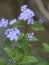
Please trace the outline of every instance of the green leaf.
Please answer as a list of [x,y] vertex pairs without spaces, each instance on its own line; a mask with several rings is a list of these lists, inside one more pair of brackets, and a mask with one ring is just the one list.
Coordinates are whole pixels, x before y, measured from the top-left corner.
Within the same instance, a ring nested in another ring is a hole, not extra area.
[[37,65],[49,65],[48,63],[44,62],[40,62],[40,63],[35,64]]
[[44,51],[49,52],[49,44],[45,43],[43,43],[44,49]]
[[31,29],[36,31],[40,31],[45,30],[43,25],[37,22],[34,22],[34,24],[30,26]]
[[22,32],[20,36],[18,36],[19,40],[22,40],[25,36],[24,32],[23,34]]
[[19,21],[15,23],[11,26],[13,27],[24,28],[24,22],[23,21]]
[[4,50],[10,58],[13,58],[14,57],[14,53],[13,52],[9,47],[6,47],[2,49],[4,49]]
[[16,48],[14,48],[14,53],[13,51],[14,55],[13,59],[19,61],[21,56],[23,56],[22,51],[21,53],[20,49]]
[[10,65],[10,63],[7,63],[7,65]]
[[7,37],[4,44],[4,47],[8,47],[14,42],[10,41]]
[[31,41],[39,41],[39,39],[34,36],[33,40]]
[[0,65],[7,65],[7,59],[3,58],[0,58]]
[[16,48],[17,46],[20,50],[21,51],[25,54],[31,53],[30,52],[30,46],[31,46],[26,40],[22,39],[22,40],[16,43]]
[[39,61],[38,58],[37,58],[33,56],[24,56],[24,57],[20,63],[19,64],[23,65],[33,63],[35,63]]

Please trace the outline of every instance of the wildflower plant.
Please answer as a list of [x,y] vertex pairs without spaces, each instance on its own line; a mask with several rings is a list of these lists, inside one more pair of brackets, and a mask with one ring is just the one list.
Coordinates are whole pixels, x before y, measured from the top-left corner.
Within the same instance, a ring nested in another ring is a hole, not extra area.
[[[3,49],[8,56],[8,58],[0,58],[0,64],[3,65],[30,65],[32,63],[37,63],[41,60],[39,59],[38,58],[33,56],[30,54],[31,50],[31,46],[30,42],[33,41],[31,42],[35,41],[39,41],[38,37],[37,39],[36,37],[34,33],[35,32],[27,32],[29,31],[28,27],[29,28],[33,31],[40,31],[44,30],[44,26],[37,21],[36,20],[35,22],[33,17],[35,16],[35,13],[26,6],[28,5],[23,5],[22,7],[21,5],[21,10],[20,8],[21,12],[17,18],[18,19],[14,19],[10,21],[9,21],[6,19],[2,18],[0,22],[0,27],[7,27],[5,31],[6,40],[5,41],[4,48]],[[10,48],[10,47],[12,43],[16,43],[14,48]],[[9,24],[9,28],[8,26]]]

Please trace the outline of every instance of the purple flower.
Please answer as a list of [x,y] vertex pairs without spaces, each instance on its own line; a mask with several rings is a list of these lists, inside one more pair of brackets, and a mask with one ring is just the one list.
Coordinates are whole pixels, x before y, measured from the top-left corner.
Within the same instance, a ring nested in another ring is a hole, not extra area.
[[16,22],[18,21],[15,19],[12,20],[9,22],[9,25],[12,25]]
[[21,12],[23,12],[27,9],[27,5],[23,5],[22,7],[21,5]]
[[28,18],[28,13],[23,12],[23,14],[22,12],[18,18],[18,20],[25,20],[25,22]]
[[9,61],[10,65],[13,65],[14,61],[15,60],[11,59]]
[[44,22],[42,21],[44,20],[40,19],[37,21],[42,24]]
[[32,32],[31,34],[27,34],[27,38],[31,41],[32,41],[34,37],[34,33]]
[[34,16],[35,16],[34,12],[29,9],[25,10],[24,12],[20,13],[19,18],[18,16],[18,20],[26,20],[30,19]]
[[[34,17],[36,15],[34,13],[32,10],[30,10],[29,8],[27,8],[27,5],[22,6],[21,8],[23,9],[24,8],[25,10],[23,12],[20,13],[19,17],[18,17],[18,20],[23,20],[28,22],[28,24],[33,24],[34,21],[32,17]],[[26,8],[26,9],[25,8]]]
[[18,40],[18,36],[21,34],[19,29],[17,28],[10,28],[12,29],[7,29],[5,32],[6,37],[10,39],[12,41],[17,41]]
[[0,27],[7,27],[8,25],[8,20],[3,18],[0,20]]
[[27,12],[30,18],[31,17],[35,16],[34,12],[28,8],[29,9],[25,10],[26,14]]
[[28,19],[28,25],[35,23],[34,22],[33,17],[32,19]]

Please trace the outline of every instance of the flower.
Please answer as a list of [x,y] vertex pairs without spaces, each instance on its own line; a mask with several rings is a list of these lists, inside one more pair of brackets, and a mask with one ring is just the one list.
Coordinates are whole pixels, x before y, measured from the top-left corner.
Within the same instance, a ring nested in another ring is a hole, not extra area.
[[21,34],[19,29],[17,28],[10,28],[12,29],[7,29],[5,32],[6,37],[10,39],[12,41],[17,41],[18,40],[18,36]]
[[24,12],[20,13],[19,18],[18,16],[18,20],[26,20],[30,19],[34,16],[35,16],[34,12],[29,9],[25,10]]
[[27,37],[30,41],[32,41],[34,37],[34,33],[32,32],[32,33],[29,34],[28,32]]
[[30,9],[28,7],[28,9],[24,11],[29,14],[27,15],[30,17],[31,17],[35,16],[34,12]]
[[27,5],[23,5],[22,7],[21,5],[21,12],[23,12],[27,9]]
[[16,21],[17,23],[17,19],[14,19],[10,21],[9,24],[9,25],[13,25]]
[[18,18],[18,20],[25,20],[25,22],[28,18],[28,13],[23,12],[21,13],[20,14]]
[[44,20],[40,19],[37,21],[42,24],[44,22],[42,21]]
[[33,24],[33,18],[31,18],[35,16],[35,15],[33,11],[28,8],[27,9],[27,5],[25,5],[20,8],[23,8],[21,9],[26,8],[23,12],[21,12],[18,18],[18,20],[23,20],[28,22],[28,24]]
[[31,24],[35,23],[34,22],[33,17],[32,19],[28,19],[28,25]]
[[14,61],[13,59],[9,59],[9,61],[10,65],[13,65]]
[[8,20],[3,18],[0,20],[0,27],[7,27],[8,25]]

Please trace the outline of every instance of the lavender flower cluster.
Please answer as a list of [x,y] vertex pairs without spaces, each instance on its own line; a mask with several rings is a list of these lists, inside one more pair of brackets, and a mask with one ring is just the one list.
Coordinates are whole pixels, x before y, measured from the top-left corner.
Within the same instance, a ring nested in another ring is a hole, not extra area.
[[[19,34],[20,36],[20,30],[17,28],[11,28],[10,30],[10,28],[6,30],[5,33],[6,37],[10,39],[11,41],[15,41],[13,40],[17,41],[18,39]],[[0,27],[3,28],[7,28],[8,24],[11,25],[13,25],[16,21],[17,23],[17,19],[14,19],[9,22],[8,19],[2,18],[0,22]]]
[[43,20],[41,18],[37,21],[41,24],[43,23]]
[[17,19],[14,19],[10,21],[9,24],[10,25],[12,25],[17,22]]
[[23,20],[27,21],[28,24],[33,24],[34,22],[33,18],[35,15],[33,11],[28,8],[27,9],[27,5],[25,5],[21,7],[21,12],[18,18],[18,20]]
[[[21,5],[21,12],[19,16],[18,15],[18,20],[23,20],[27,21],[27,24],[33,24],[34,22],[33,18],[35,15],[33,11],[28,8],[27,9],[27,5],[23,5],[22,7]],[[12,41],[18,41],[18,37],[21,33],[19,29],[17,28],[8,28],[10,29],[6,29],[5,33],[6,37],[10,39]],[[10,25],[12,25],[17,22],[18,22],[17,19],[14,19],[9,21],[8,19],[2,18],[0,21],[0,27],[3,28],[7,28],[9,24]],[[30,33],[32,34],[27,34],[28,37],[31,41],[34,35],[34,33]]]
[[3,18],[0,20],[0,27],[7,27],[8,25],[8,20]]
[[28,32],[27,37],[30,41],[32,41],[34,37],[34,33],[32,32],[33,33],[29,33]]
[[7,29],[5,32],[6,37],[10,39],[11,41],[15,41],[13,40],[17,41],[18,40],[18,36],[21,34],[19,29],[17,28],[10,28],[12,29]]
[[10,21],[9,23],[8,19],[2,18],[0,21],[0,27],[2,28],[6,27],[5,28],[9,25],[7,24],[12,25],[17,22],[17,19],[10,20]]
[[[21,6],[21,12],[20,15],[18,16],[18,20],[27,20],[28,21],[27,23],[29,24],[33,24],[34,22],[33,18],[32,17],[35,16],[34,12],[28,8],[27,8],[27,5],[23,5],[23,6]],[[12,25],[17,22],[17,19],[10,20],[10,22],[8,21],[8,19],[3,18],[0,20],[0,27],[7,27],[8,26],[8,24],[10,25]],[[9,22],[9,23],[8,23]]]

